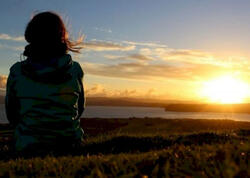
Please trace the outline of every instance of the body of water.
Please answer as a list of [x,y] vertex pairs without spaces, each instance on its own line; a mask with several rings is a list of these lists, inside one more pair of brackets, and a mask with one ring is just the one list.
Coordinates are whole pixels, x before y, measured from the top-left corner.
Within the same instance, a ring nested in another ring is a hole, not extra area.
[[[104,106],[91,106],[87,107],[82,117],[89,118],[127,118],[136,117],[140,118],[149,117],[159,117],[169,119],[181,119],[185,118],[190,119],[225,119],[241,121],[250,121],[250,114],[223,113],[203,112],[167,112],[163,109],[165,108],[145,107],[124,107]],[[8,123],[4,109],[4,105],[0,105],[0,123]]]

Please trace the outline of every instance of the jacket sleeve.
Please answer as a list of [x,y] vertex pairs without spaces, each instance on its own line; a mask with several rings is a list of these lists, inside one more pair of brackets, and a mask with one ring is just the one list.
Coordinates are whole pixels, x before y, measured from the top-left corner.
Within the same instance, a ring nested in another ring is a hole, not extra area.
[[19,108],[18,101],[16,95],[15,88],[14,90],[15,84],[15,78],[11,72],[10,73],[8,77],[6,89],[5,106],[5,107],[7,118],[11,125],[15,127],[18,123],[19,119],[18,108]]
[[83,75],[84,75],[82,70],[81,68],[81,73],[80,73],[78,78],[80,86],[80,93],[78,103],[78,118],[76,119],[80,119],[81,116],[85,108],[85,96],[84,92],[83,79]]

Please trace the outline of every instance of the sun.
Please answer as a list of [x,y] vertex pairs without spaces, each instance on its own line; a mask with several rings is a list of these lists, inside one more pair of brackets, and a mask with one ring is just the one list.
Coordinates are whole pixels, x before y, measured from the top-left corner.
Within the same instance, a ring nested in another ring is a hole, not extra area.
[[242,81],[231,76],[223,76],[218,78],[204,83],[203,91],[203,95],[208,98],[210,102],[223,103],[223,104],[236,103],[242,103],[246,97],[247,95],[248,89],[248,85]]

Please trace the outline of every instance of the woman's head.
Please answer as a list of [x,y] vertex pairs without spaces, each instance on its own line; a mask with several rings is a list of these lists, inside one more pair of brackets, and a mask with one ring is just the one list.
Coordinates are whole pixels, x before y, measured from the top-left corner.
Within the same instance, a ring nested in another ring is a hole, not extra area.
[[68,37],[68,33],[61,17],[55,13],[51,12],[43,12],[34,16],[28,24],[25,31],[25,40],[29,43],[26,47],[24,53],[25,56],[33,58],[38,60],[46,57],[48,58],[55,57],[59,57],[67,53],[68,51],[77,52],[81,49],[80,45],[82,41],[82,37],[76,42],[70,41]]

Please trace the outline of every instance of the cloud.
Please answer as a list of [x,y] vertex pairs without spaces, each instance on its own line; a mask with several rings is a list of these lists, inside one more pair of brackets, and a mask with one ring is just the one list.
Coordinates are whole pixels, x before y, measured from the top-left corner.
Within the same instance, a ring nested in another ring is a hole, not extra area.
[[152,55],[152,50],[148,48],[141,48],[140,50],[140,54],[147,55],[148,56]]
[[152,42],[141,42],[127,41],[122,41],[122,43],[131,45],[140,46],[156,47],[161,47],[166,48],[167,46],[163,44],[156,43]]
[[164,80],[168,79],[189,80],[196,80],[207,79],[222,74],[229,73],[230,69],[220,66],[209,64],[203,64],[183,63],[179,66],[171,64],[148,64],[137,62],[126,63],[112,64],[95,64],[86,62],[87,63],[81,63],[87,74],[116,78],[134,79],[141,80]]
[[0,35],[0,40],[6,40],[15,41],[24,42],[25,40],[23,36],[11,36],[7,34],[3,34],[5,33],[1,34]]
[[136,54],[132,54],[125,56],[117,55],[113,55],[107,54],[109,55],[104,55],[105,58],[113,60],[131,60],[142,61],[146,61],[153,60],[153,58],[152,57],[140,54],[138,54],[134,53]]
[[225,66],[229,67],[232,66],[245,64],[244,65],[250,64],[248,58],[240,56],[217,56],[211,53],[204,51],[201,50],[185,49],[161,48],[140,48],[139,50],[139,54],[141,54],[156,61],[160,62],[160,61],[164,63],[165,62],[174,64],[178,65],[182,63],[204,64],[209,64],[214,65]]
[[[173,61],[177,64],[184,62],[192,63],[205,64],[211,64],[224,65],[222,60],[214,57],[211,53],[199,50],[187,49],[176,49],[170,48],[166,45],[155,43],[148,43],[128,41],[122,41],[118,43],[113,42],[109,41],[103,41],[94,39],[90,41],[85,43],[83,47],[89,51],[106,51],[109,53],[104,55],[105,58],[115,60],[133,60],[140,61],[146,63],[153,60],[158,61],[164,62]],[[125,54],[122,52],[130,52],[133,54]],[[116,51],[116,54],[110,53]]]
[[140,97],[147,98],[154,97],[158,95],[156,91],[156,89],[152,88],[149,89],[144,92],[139,91],[135,89],[111,89],[107,87],[106,88],[102,85],[98,84],[94,84],[94,85],[89,88],[88,87],[84,87],[88,89],[85,92],[86,96],[89,97],[129,97],[131,98],[136,97]]
[[169,56],[181,56],[181,57],[185,56],[200,57],[206,57],[210,56],[206,53],[201,51],[195,50],[187,50],[182,49],[178,50],[172,50],[169,52]]
[[142,61],[154,60],[152,59],[154,58],[140,54],[132,54],[126,57],[128,58]]
[[[155,43],[145,43],[129,41],[121,41],[120,43],[116,43],[105,41],[92,40],[87,46],[96,50],[102,51],[106,50],[108,51],[102,56],[108,59],[112,59],[105,64],[103,62],[97,63],[86,62],[82,64],[87,74],[104,77],[143,80],[177,80],[198,81],[210,79],[222,75],[226,75],[230,73],[239,73],[242,75],[249,76],[247,66],[249,66],[249,62],[247,58],[234,56],[235,57],[221,57],[209,52],[201,50],[187,49],[177,49],[166,47],[168,46]],[[116,50],[115,53],[111,50]]]
[[104,41],[99,41],[95,40],[86,44],[86,48],[92,49],[96,51],[115,51],[113,50],[120,51],[133,51],[133,53],[125,55],[123,54],[115,54],[117,55],[110,54],[104,55],[107,59],[111,59],[122,60],[127,59],[141,61],[149,61],[153,60],[160,61],[175,61],[176,63],[185,62],[193,63],[208,64],[222,64],[221,62],[222,60],[214,57],[211,53],[199,50],[187,49],[176,49],[170,48],[166,45],[154,43],[148,43],[128,41],[123,41],[119,43],[108,42]]
[[4,89],[5,87],[6,89],[7,78],[8,77],[4,75],[0,75],[0,88]]
[[209,60],[213,59],[213,57],[211,54],[197,50],[193,50],[175,49],[166,49],[168,50],[161,49],[157,48],[159,49],[155,49],[156,53],[158,53],[161,58],[165,60],[176,60],[181,61],[196,62],[194,63],[199,62],[203,63],[208,61]]
[[24,47],[22,46],[12,46],[8,45],[0,44],[0,49],[4,49],[16,51],[23,51],[24,49]]
[[125,58],[123,57],[125,56],[117,55],[108,54],[103,56],[107,59],[115,60],[119,60],[123,58]]
[[94,30],[107,33],[112,33],[112,30],[110,29],[99,27],[95,27]]
[[140,54],[142,54],[148,57],[151,57],[157,60],[168,61],[172,60],[173,61],[180,62],[201,63],[212,63],[212,65],[215,61],[215,57],[211,54],[210,53],[198,50],[181,49],[163,48],[141,48],[140,50]]
[[247,57],[239,56],[217,56],[211,53],[204,51],[199,50],[181,49],[160,48],[156,48],[152,49],[142,49],[144,50],[139,52],[142,53],[145,51],[147,55],[145,56],[153,56],[155,60],[160,61],[171,62],[173,65],[174,63],[178,65],[182,63],[186,63],[210,65],[225,67],[229,68],[233,66],[234,67],[238,66],[239,67],[243,65],[249,65],[250,61]]
[[86,96],[93,96],[98,97],[103,96],[107,96],[107,92],[102,85],[99,84],[95,84],[94,86],[90,88],[85,91]]
[[127,46],[120,44],[108,41],[99,41],[95,40],[93,41],[85,42],[83,45],[84,49],[92,51],[130,51],[135,49],[135,46],[133,45],[125,45]]

